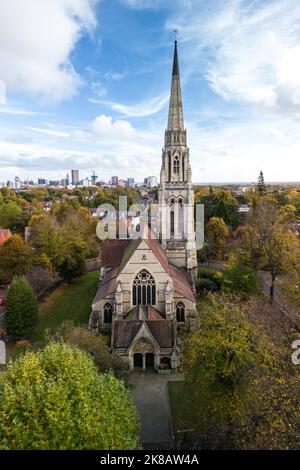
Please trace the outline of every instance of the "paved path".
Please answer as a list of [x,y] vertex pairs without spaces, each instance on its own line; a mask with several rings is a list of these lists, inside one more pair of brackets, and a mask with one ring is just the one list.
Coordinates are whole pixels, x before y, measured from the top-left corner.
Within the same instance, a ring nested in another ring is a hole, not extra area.
[[133,373],[130,377],[130,382],[133,399],[138,411],[140,417],[141,427],[140,437],[142,444],[146,447],[155,449],[155,444],[164,444],[171,448],[173,441],[170,409],[169,404],[169,399],[167,389],[167,382],[172,380],[184,380],[183,374],[160,375],[155,373],[151,374],[137,374]]

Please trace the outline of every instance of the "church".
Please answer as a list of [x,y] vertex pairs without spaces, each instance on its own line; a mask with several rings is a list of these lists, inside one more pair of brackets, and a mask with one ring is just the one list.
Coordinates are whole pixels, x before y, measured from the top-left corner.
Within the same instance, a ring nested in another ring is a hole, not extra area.
[[180,331],[183,327],[190,328],[196,318],[195,279],[197,273],[197,264],[194,219],[194,194],[192,182],[192,174],[187,143],[187,136],[184,125],[177,44],[175,40],[168,120],[162,156],[162,163],[158,196],[159,236],[154,236],[150,228],[144,231],[141,237],[129,239],[107,239],[102,242],[101,251],[101,267],[100,284],[93,303],[89,324],[90,329],[107,333],[111,335],[111,348],[129,362],[130,370],[151,368],[157,370],[161,368],[175,369],[179,366],[181,353]]

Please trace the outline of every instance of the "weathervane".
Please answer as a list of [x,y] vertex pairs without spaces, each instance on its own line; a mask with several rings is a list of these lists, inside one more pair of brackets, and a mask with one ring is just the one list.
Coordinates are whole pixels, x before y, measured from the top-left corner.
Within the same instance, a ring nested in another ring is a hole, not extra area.
[[177,42],[177,38],[178,30],[176,29],[173,30],[175,42],[176,40]]

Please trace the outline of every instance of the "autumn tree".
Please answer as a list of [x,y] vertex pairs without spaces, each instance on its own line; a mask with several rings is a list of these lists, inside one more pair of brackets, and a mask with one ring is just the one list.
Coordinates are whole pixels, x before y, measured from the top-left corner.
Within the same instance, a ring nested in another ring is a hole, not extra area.
[[117,354],[111,351],[107,336],[88,330],[86,326],[76,325],[71,321],[64,321],[57,329],[54,333],[46,332],[47,342],[57,341],[55,342],[64,342],[76,346],[93,357],[95,363],[99,371],[103,373],[106,372],[113,371],[114,375],[120,379],[127,380],[128,364]]
[[138,448],[138,427],[137,414],[128,392],[123,383],[111,374],[99,374],[90,356],[77,348],[63,343],[52,343],[40,352],[28,352],[8,365],[7,369],[0,377],[0,448],[8,450],[22,449],[27,450],[77,450],[81,449],[108,450],[129,450]]
[[240,215],[238,211],[238,203],[230,191],[223,189],[218,188],[216,189],[210,188],[209,193],[207,194],[199,194],[199,198],[196,197],[197,202],[204,204],[205,210],[205,222],[207,223],[211,217],[215,217],[222,218],[226,224],[232,227],[237,227],[240,221]]
[[32,265],[32,249],[27,245],[25,243],[22,237],[18,235],[14,235],[0,246],[0,263],[1,269],[6,277],[10,280],[14,275],[22,275],[27,273],[30,269]]
[[246,250],[247,256],[254,269],[261,269],[270,273],[271,277],[270,294],[270,300],[273,301],[275,281],[279,274],[285,273],[291,270],[292,264],[299,247],[296,237],[291,228],[291,221],[289,217],[289,212],[279,207],[271,201],[263,200],[257,204],[256,208],[252,211],[247,224],[243,231],[242,246]]
[[8,200],[10,201],[4,202],[0,205],[0,227],[15,230],[16,226],[16,224],[21,214],[21,209],[15,202]]
[[223,288],[229,291],[239,294],[245,298],[253,295],[257,295],[260,291],[259,279],[255,271],[251,267],[246,264],[245,254],[238,250],[232,254],[228,262],[225,267],[223,274]]
[[29,283],[23,277],[15,277],[8,291],[6,299],[5,314],[6,331],[9,335],[18,336],[24,336],[32,334],[32,333],[37,322],[38,308],[37,300]]
[[208,243],[210,248],[210,252],[215,258],[220,259],[223,257],[225,251],[226,245],[226,238],[228,237],[229,233],[228,229],[223,219],[218,217],[212,217],[209,221],[206,226],[206,234]]
[[238,301],[231,297],[216,297],[211,295],[209,303],[201,306],[201,313],[198,326],[185,340],[183,362],[187,382],[190,383],[195,395],[194,399],[205,403],[203,410],[203,422],[204,432],[210,431],[216,427],[223,428],[228,440],[232,440],[234,428],[246,425],[249,421],[252,413],[256,413],[257,398],[254,391],[250,386],[254,374],[263,372],[270,359],[270,354],[263,336],[254,331],[251,325],[244,316]]

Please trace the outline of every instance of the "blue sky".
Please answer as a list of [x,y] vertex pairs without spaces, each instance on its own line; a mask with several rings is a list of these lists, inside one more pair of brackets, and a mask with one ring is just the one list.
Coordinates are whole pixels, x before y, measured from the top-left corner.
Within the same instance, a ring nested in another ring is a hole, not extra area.
[[148,175],[159,175],[164,132],[166,124],[173,50],[173,29],[178,29],[179,53],[184,109],[194,182],[255,181],[262,168],[267,181],[300,181],[300,2],[291,0],[122,0],[0,0],[0,182],[16,177],[59,179],[73,168],[79,168],[82,177],[90,175],[93,169],[100,178],[107,180],[114,174],[124,177],[133,176],[138,182]]

